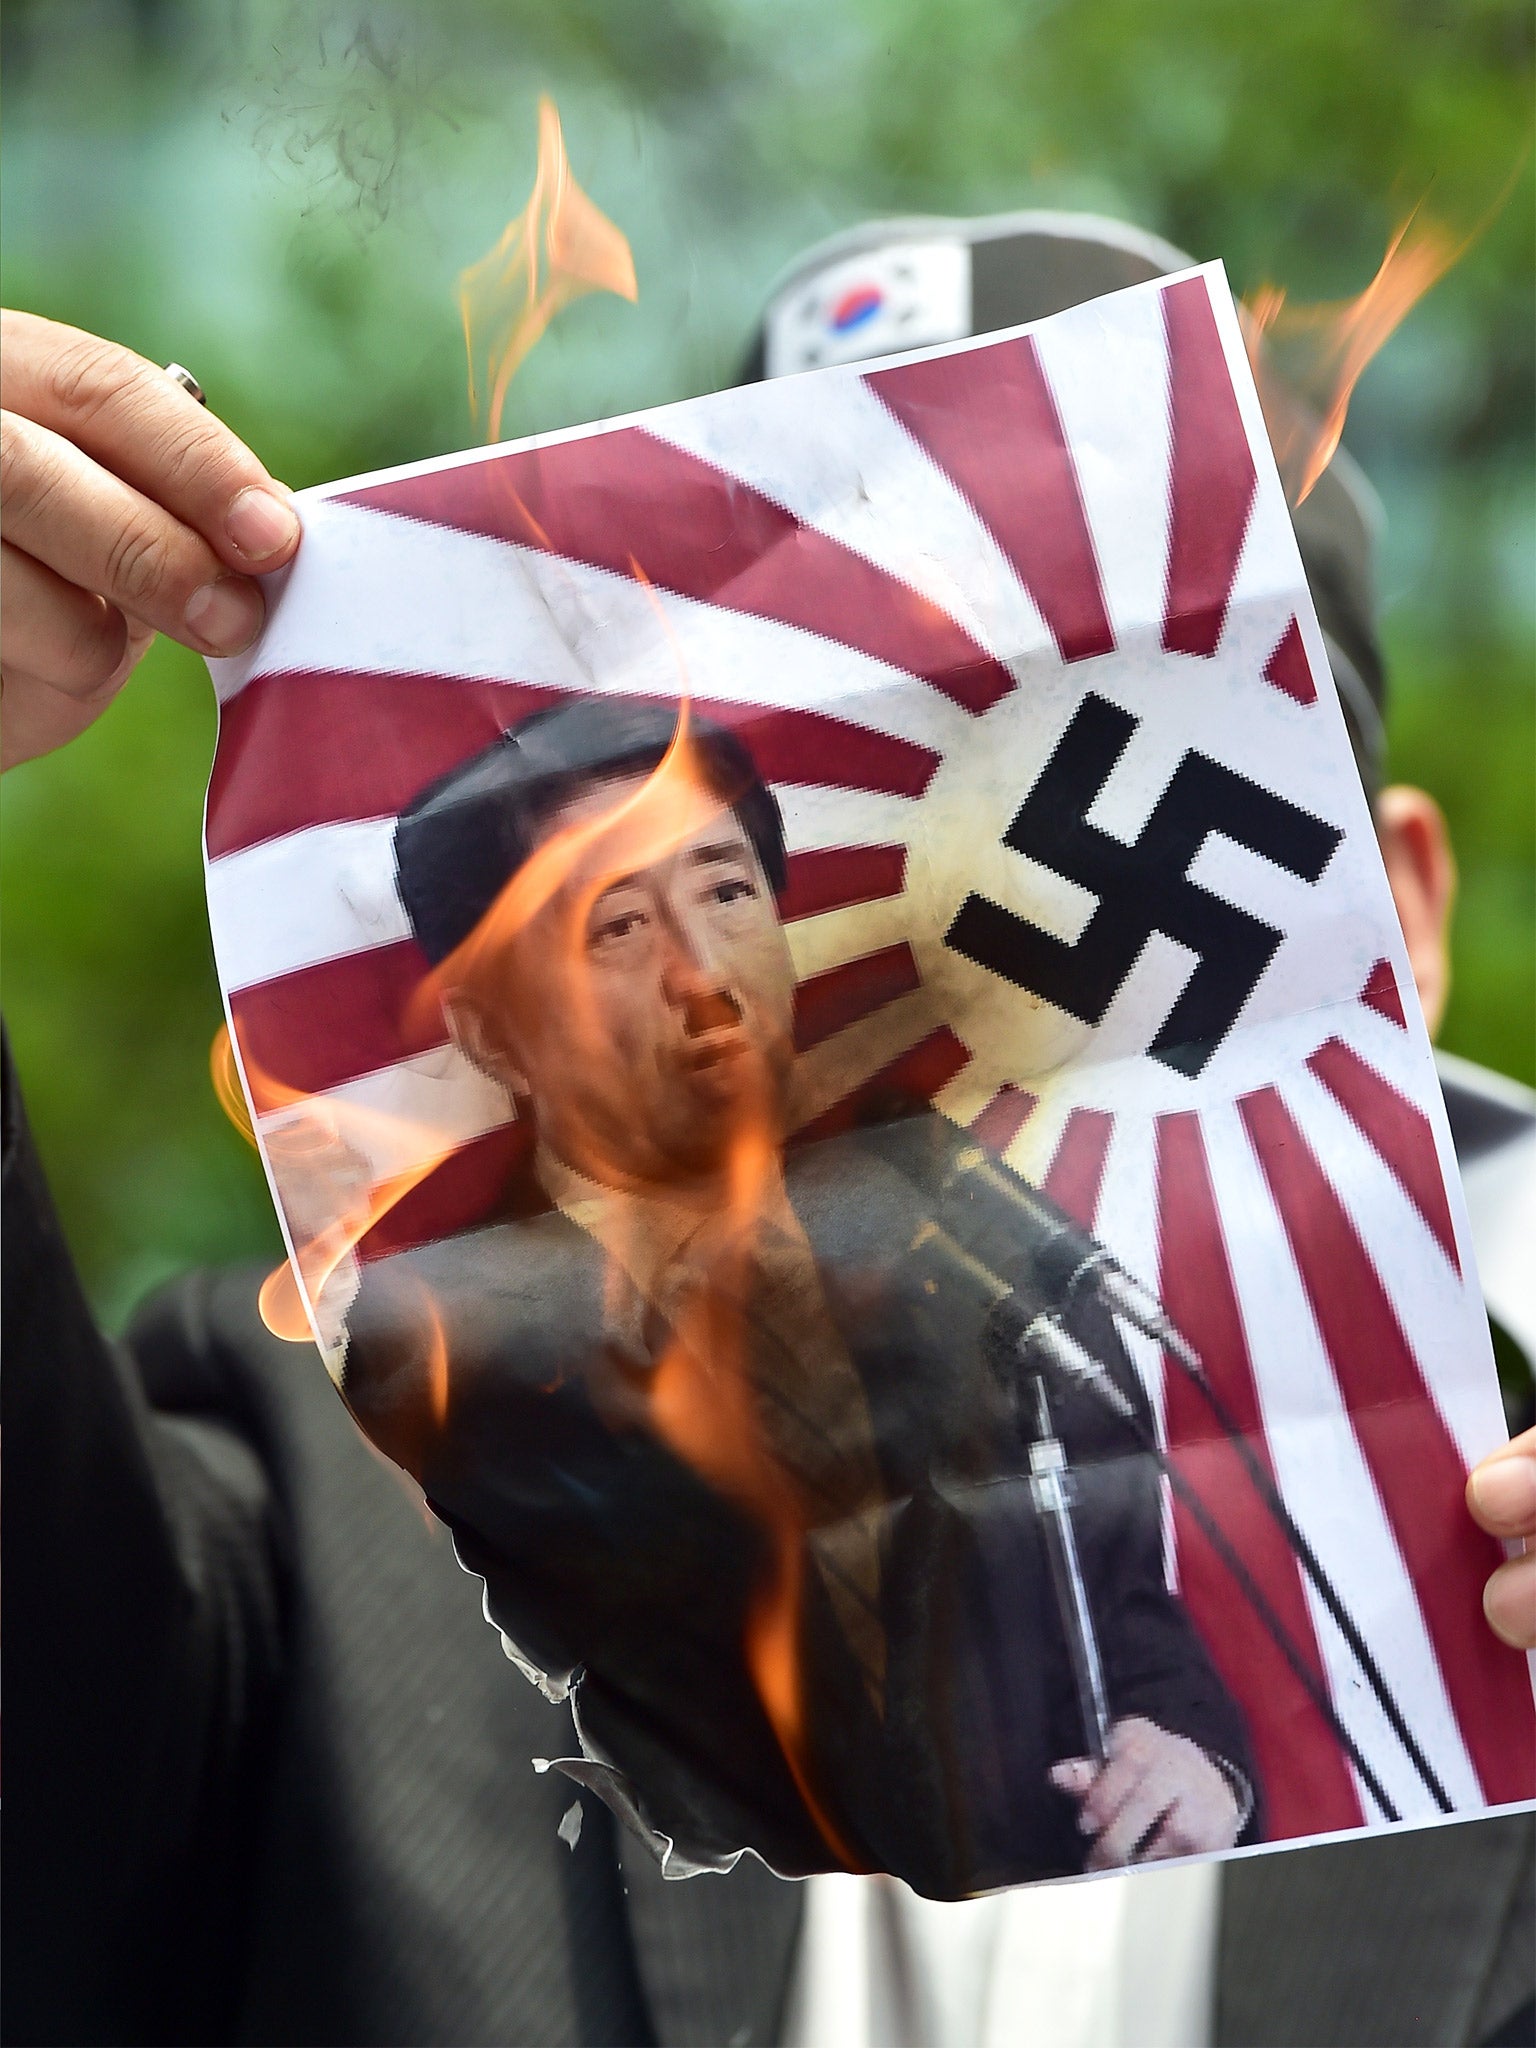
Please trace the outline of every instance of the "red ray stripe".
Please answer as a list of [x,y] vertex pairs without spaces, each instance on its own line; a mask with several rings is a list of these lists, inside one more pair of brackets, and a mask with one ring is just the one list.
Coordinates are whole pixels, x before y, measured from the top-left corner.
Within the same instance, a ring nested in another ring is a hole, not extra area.
[[799,1130],[793,1142],[805,1143],[835,1136],[886,1110],[892,1103],[907,1104],[918,1099],[929,1102],[970,1063],[971,1052],[946,1025],[941,1025]]
[[[210,858],[317,824],[393,815],[430,781],[496,738],[506,726],[567,694],[548,685],[415,674],[280,672],[256,678],[223,707],[208,804],[207,841]],[[940,756],[924,746],[822,713],[698,698],[705,715],[743,734],[764,777],[773,782],[837,786],[907,797],[921,796],[937,769]]]
[[1264,1088],[1239,1100],[1239,1108],[1275,1201],[1361,1449],[1412,1578],[1447,1690],[1486,1797],[1492,1803],[1528,1798],[1536,1791],[1536,1712],[1524,1660],[1510,1655],[1486,1627],[1481,1608],[1482,1583],[1502,1559],[1501,1547],[1472,1526],[1463,1503],[1465,1468],[1428,1391],[1376,1270],[1333,1186],[1275,1088]]
[[789,856],[787,886],[778,902],[782,921],[791,922],[848,906],[898,896],[905,886],[907,851],[900,845],[838,847],[805,851]]
[[964,709],[980,715],[1016,687],[1011,672],[977,643],[949,613],[844,544],[799,523],[791,513],[741,479],[638,428],[628,428],[367,487],[342,501],[541,549],[658,585],[726,609],[787,623],[922,677]]
[[1266,662],[1263,671],[1264,678],[1284,694],[1303,705],[1311,705],[1317,698],[1316,686],[1305,651],[1298,620],[1293,616],[1280,640]]
[[862,726],[825,713],[696,697],[700,712],[741,734],[765,780],[776,783],[836,787],[915,799],[925,793],[940,763],[941,755],[916,742]]
[[1114,1124],[1112,1113],[1079,1106],[1071,1112],[1044,1180],[1043,1191],[1085,1227],[1092,1227]]
[[221,707],[218,742],[209,788],[206,833],[210,859],[316,824],[393,815],[430,781],[496,738],[505,727],[563,694],[543,686],[516,682],[472,681],[417,674],[275,672],[256,679]]
[[[1226,1684],[1243,1707],[1265,1796],[1267,1833],[1279,1839],[1359,1825],[1364,1817],[1349,1767],[1332,1732],[1202,1531],[1175,1497],[1174,1524],[1182,1596]],[[1185,1112],[1160,1116],[1155,1127],[1160,1292],[1174,1324],[1194,1343],[1215,1390],[1223,1397],[1255,1452],[1273,1477],[1255,1382],[1197,1114]],[[1285,1625],[1307,1666],[1322,1685],[1327,1682],[1296,1562],[1205,1401],[1173,1360],[1164,1368],[1166,1433],[1171,1452]]]
[[1406,1021],[1401,996],[1391,965],[1387,959],[1383,958],[1375,963],[1360,994],[1360,1001],[1400,1028],[1406,1029]]
[[901,942],[840,964],[797,984],[795,995],[795,1038],[797,1050],[803,1052],[921,985],[921,973],[909,945]]
[[243,1060],[282,1089],[308,1094],[323,1091],[446,1042],[447,1032],[437,1011],[414,1032],[405,1022],[411,996],[430,969],[414,942],[408,940],[322,962],[232,994],[230,1008]]
[[1005,1152],[1037,1105],[1039,1097],[1008,1082],[1002,1086],[970,1125],[971,1132],[981,1144],[1000,1155]]
[[530,1125],[511,1123],[465,1143],[413,1188],[360,1241],[357,1248],[360,1259],[366,1262],[478,1227],[496,1212],[507,1183],[531,1151],[533,1133]]
[[1449,1206],[1430,1123],[1422,1111],[1340,1039],[1334,1037],[1318,1049],[1306,1064],[1329,1091],[1393,1174],[1426,1223],[1459,1276],[1461,1271]]
[[1166,288],[1162,298],[1169,353],[1171,425],[1171,512],[1163,642],[1166,651],[1212,656],[1220,640],[1256,489],[1256,472],[1222,348],[1205,278],[1194,277]]
[[1066,662],[1109,653],[1115,647],[1096,556],[1071,452],[1033,341],[1027,336],[968,354],[948,356],[868,374],[864,381],[968,498],[1029,591]]

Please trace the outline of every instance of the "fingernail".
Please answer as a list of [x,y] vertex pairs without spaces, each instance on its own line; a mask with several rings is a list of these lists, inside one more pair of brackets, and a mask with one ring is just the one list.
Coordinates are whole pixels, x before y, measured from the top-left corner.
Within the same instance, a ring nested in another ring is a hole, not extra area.
[[1529,1649],[1536,1644],[1536,1578],[1530,1569],[1528,1560],[1521,1560],[1516,1564],[1508,1564],[1492,1575],[1485,1587],[1483,1602],[1486,1617],[1491,1627],[1505,1642],[1518,1649]]
[[1478,1467],[1471,1476],[1469,1491],[1472,1502],[1481,1517],[1500,1528],[1517,1529],[1536,1519],[1536,1461],[1520,1455],[1509,1454],[1491,1459]]
[[235,547],[251,562],[265,561],[294,539],[299,530],[299,517],[289,502],[263,487],[249,487],[236,496],[226,516],[226,530]]
[[264,621],[264,604],[259,590],[244,578],[225,577],[198,589],[186,605],[185,620],[189,631],[215,654],[230,655],[243,651],[257,636]]

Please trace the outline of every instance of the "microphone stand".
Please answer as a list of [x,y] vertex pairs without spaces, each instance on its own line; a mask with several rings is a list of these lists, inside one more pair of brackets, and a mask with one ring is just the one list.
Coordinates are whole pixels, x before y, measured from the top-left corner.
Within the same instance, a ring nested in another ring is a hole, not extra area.
[[[1014,1288],[931,1221],[913,1239],[914,1252],[930,1243],[986,1286],[993,1299],[985,1341],[990,1362],[1018,1410],[1020,1365],[1041,1385],[1047,1367],[1092,1393],[1126,1424],[1218,1554],[1388,1822],[1402,1817],[1286,1625],[1197,1491],[1159,1442],[1155,1429],[1122,1389],[1108,1367],[1064,1328],[1058,1312],[1031,1309]],[[1237,1451],[1264,1504],[1341,1629],[1385,1715],[1441,1812],[1455,1809],[1407,1723],[1354,1619],[1230,1412],[1211,1387],[1197,1356],[1152,1296],[1103,1253],[1092,1269],[1101,1280],[1113,1276],[1104,1293],[1111,1310],[1162,1342],[1201,1389]],[[1069,1591],[1062,1613],[1071,1651],[1078,1629]],[[1065,1469],[1065,1453],[1047,1420],[1048,1441],[1056,1445]],[[1085,1724],[1091,1735],[1095,1724],[1085,1711]]]
[[[1442,1812],[1454,1812],[1454,1804],[1414,1734],[1361,1631],[1311,1544],[1227,1403],[1213,1385],[1196,1350],[1173,1323],[1156,1297],[1101,1248],[1095,1269],[1104,1300],[1112,1313],[1157,1342],[1200,1392],[1226,1438],[1234,1448],[1257,1495],[1343,1637],[1385,1717],[1426,1789]],[[1195,1514],[1195,1497],[1153,1440],[1151,1445],[1168,1480]],[[1255,1606],[1258,1590],[1245,1570],[1239,1580]],[[1220,1550],[1230,1568],[1235,1568],[1228,1544]],[[1374,1780],[1368,1779],[1374,1796],[1380,1798]],[[1209,1537],[1211,1528],[1202,1519],[1201,1527]],[[1400,1818],[1395,1811],[1387,1810],[1388,1819]]]
[[[1064,1444],[1055,1431],[1043,1372],[1032,1374],[1034,1425],[1029,1451],[1031,1494],[1040,1519],[1078,1697],[1085,1738],[1085,1754],[1102,1765],[1108,1753],[1109,1717],[1099,1643],[1080,1562],[1073,1516],[1075,1484]],[[1023,1415],[1015,1413],[1022,1435],[1030,1435]]]
[[[1132,1421],[1136,1437],[1227,1568],[1295,1676],[1348,1757],[1385,1819],[1394,1823],[1403,1816],[1341,1718],[1325,1685],[1319,1682],[1289,1630],[1200,1495],[1157,1439],[1156,1432],[1138,1416]],[[1431,1771],[1430,1789],[1441,1803],[1445,1797]]]

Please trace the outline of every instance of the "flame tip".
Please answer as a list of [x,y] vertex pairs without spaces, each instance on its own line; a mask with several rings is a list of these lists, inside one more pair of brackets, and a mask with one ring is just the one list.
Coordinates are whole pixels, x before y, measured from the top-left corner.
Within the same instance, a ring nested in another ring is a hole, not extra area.
[[[1414,306],[1465,254],[1492,220],[1492,213],[1461,237],[1427,211],[1427,189],[1398,221],[1371,282],[1351,300],[1293,306],[1284,287],[1266,281],[1244,297],[1241,328],[1286,494],[1293,508],[1305,502],[1338,450],[1353,393],[1361,375]],[[1277,370],[1273,358],[1278,344],[1292,357],[1289,377]]]
[[[522,212],[510,219],[487,254],[460,272],[458,289],[468,357],[471,412],[480,419],[479,392],[487,390],[488,441],[499,440],[506,396],[511,380],[561,308],[585,293],[603,290],[635,304],[639,294],[632,253],[625,235],[592,201],[572,175],[557,107],[546,91],[538,99],[538,148],[533,188]],[[484,335],[486,375],[479,375],[477,337]]]

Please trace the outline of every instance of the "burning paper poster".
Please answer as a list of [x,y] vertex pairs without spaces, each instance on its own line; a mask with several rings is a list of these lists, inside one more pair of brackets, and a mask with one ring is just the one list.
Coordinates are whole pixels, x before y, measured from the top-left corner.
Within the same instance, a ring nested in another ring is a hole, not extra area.
[[574,1700],[588,1780],[668,1843],[676,1871],[753,1847],[777,1870],[885,1869],[940,1897],[1083,1868],[1077,1802],[1108,1748],[1147,1809],[1125,1856],[1200,1853],[1529,1798],[1536,1738],[1530,1673],[1484,1627],[1479,1587],[1498,1557],[1461,1508],[1464,1471],[1503,1431],[1444,1116],[1399,934],[1224,281],[1215,267],[1097,301],[1013,336],[813,374],[309,494],[304,545],[254,651],[216,669],[222,721],[206,821],[212,931],[241,1067],[313,1326],[359,1423],[424,1486],[522,1666]]

